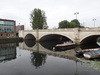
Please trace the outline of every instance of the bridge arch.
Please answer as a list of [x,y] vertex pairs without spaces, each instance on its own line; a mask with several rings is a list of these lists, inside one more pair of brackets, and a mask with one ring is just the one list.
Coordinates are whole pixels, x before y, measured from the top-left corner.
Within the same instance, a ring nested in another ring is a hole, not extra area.
[[96,43],[97,41],[97,39],[98,37],[99,39],[100,35],[96,34],[98,35],[95,34],[93,35],[89,35],[84,37],[80,40],[81,44],[88,43]]
[[31,34],[27,34],[24,39],[26,40],[30,40],[28,39],[32,40],[36,40],[35,36]]
[[59,41],[57,40],[61,41],[65,41],[69,40],[74,41],[68,37],[64,35],[58,34],[48,34],[43,36],[40,38],[40,41],[42,41],[52,40]]

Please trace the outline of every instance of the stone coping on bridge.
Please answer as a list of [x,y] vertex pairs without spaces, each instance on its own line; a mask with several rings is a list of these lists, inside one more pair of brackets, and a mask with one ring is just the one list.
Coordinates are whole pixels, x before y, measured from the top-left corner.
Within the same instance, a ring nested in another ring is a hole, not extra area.
[[[40,31],[63,31],[67,30],[68,31],[73,31],[71,30],[75,31],[74,30],[86,31],[90,31],[94,30],[95,31],[100,30],[100,28],[98,27],[94,27],[96,28],[90,27],[92,28],[68,28],[56,29],[38,29]],[[18,30],[21,31],[27,31],[31,32],[32,31],[36,31],[37,29],[33,29],[35,30]]]

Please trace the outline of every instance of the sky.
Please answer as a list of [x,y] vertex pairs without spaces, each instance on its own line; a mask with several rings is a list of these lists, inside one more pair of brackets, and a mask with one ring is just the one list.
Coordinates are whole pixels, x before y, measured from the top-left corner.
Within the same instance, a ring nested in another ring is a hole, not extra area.
[[[79,12],[79,14],[77,14],[77,18],[81,24],[82,25],[86,27],[100,27],[100,0],[0,0],[0,18],[5,19],[9,19],[14,20],[16,21],[16,25],[20,24],[21,25],[25,25],[25,29],[31,29],[30,19],[30,15],[32,11],[36,8],[38,8],[45,11],[45,15],[47,18],[47,24],[49,27],[49,29],[56,28],[58,27],[59,22],[63,21],[64,20],[68,20],[69,22],[74,19],[76,19],[76,15],[74,15],[74,13]],[[93,19],[97,19],[95,21],[95,25]]]

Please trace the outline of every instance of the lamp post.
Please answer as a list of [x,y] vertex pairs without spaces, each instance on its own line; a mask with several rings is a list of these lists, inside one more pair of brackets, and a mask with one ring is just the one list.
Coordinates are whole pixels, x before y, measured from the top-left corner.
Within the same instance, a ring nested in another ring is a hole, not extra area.
[[[78,38],[77,36],[76,38],[75,41],[76,39],[76,44],[80,44],[79,41],[79,35],[80,27],[78,24],[77,33]],[[76,15],[76,19],[77,21],[77,16],[79,13],[80,12],[75,12],[74,15]]]
[[78,16],[79,12],[77,12],[73,14],[76,15],[76,20],[77,18],[77,14]]
[[95,23],[96,19],[95,18],[93,19],[94,23],[94,27],[95,27]]

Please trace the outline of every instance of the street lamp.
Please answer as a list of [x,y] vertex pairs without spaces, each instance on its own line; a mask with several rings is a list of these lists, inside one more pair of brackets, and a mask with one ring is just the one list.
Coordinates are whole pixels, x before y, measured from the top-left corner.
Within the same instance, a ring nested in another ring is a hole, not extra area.
[[79,14],[79,12],[77,12],[73,14],[76,15],[76,20],[77,18],[77,14]]
[[96,19],[95,18],[93,19],[94,23],[94,27],[95,27],[95,23]]

